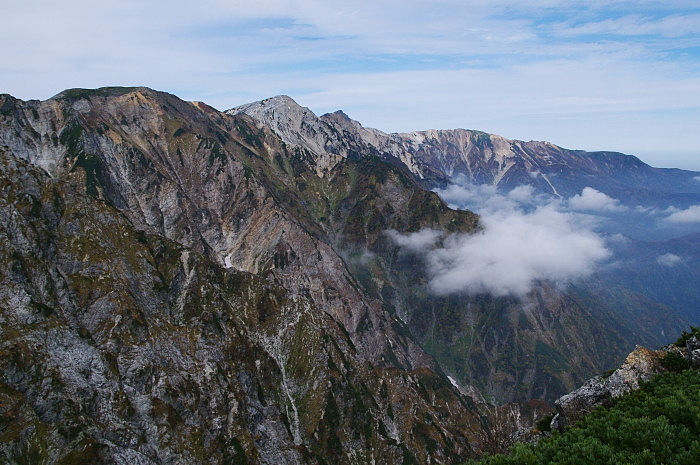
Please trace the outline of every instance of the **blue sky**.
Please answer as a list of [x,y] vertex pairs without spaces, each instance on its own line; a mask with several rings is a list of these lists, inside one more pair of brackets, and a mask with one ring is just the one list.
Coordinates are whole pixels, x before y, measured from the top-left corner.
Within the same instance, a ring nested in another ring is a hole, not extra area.
[[25,99],[45,99],[66,88],[117,85],[143,85],[175,94],[187,100],[201,100],[221,110],[283,93],[319,114],[341,109],[364,125],[390,132],[463,127],[495,133],[512,139],[547,140],[567,148],[620,151],[635,154],[652,165],[700,170],[700,7],[696,0],[638,1],[485,0],[383,1],[223,1],[61,1],[27,0],[3,4],[3,26],[0,30],[3,58],[0,67],[0,91]]

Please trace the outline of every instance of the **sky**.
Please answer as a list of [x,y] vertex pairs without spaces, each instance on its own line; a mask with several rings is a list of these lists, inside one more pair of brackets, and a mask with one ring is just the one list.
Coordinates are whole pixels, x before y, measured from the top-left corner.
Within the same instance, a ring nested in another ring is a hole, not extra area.
[[459,128],[476,129],[519,140],[546,140],[566,148],[617,151],[636,155],[654,166],[700,170],[700,4],[695,0],[644,1],[608,0],[567,1],[561,0],[414,0],[298,1],[256,0],[147,1],[26,0],[4,3],[0,41],[3,59],[0,65],[0,91],[22,99],[46,99],[69,87],[146,86],[174,94],[186,100],[201,100],[220,110],[284,93],[320,115],[340,109],[363,124],[387,132]]

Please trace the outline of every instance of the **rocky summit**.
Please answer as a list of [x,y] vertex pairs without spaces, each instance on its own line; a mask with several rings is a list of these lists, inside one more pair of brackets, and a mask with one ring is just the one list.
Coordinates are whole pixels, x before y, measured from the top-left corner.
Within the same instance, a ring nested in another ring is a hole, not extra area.
[[[230,464],[458,464],[483,452],[487,426],[483,398],[499,402],[535,398],[553,400],[593,374],[614,364],[636,342],[649,342],[651,329],[662,319],[671,331],[685,322],[649,311],[643,319],[614,311],[586,292],[566,293],[545,283],[524,298],[432,294],[426,289],[427,273],[419,257],[402,252],[386,232],[408,233],[429,229],[470,235],[480,229],[479,218],[471,212],[452,210],[429,189],[460,173],[502,184],[527,176],[555,194],[566,191],[547,171],[557,169],[564,180],[578,164],[599,173],[616,163],[631,167],[630,178],[647,183],[654,171],[616,154],[605,155],[597,166],[587,154],[571,153],[550,144],[516,142],[474,131],[426,132],[394,136],[363,127],[340,111],[319,117],[287,97],[278,97],[220,112],[200,102],[185,102],[172,95],[145,88],[69,89],[45,101],[24,101],[0,95],[0,452],[3,463]],[[677,180],[686,174],[664,172],[656,181]]]

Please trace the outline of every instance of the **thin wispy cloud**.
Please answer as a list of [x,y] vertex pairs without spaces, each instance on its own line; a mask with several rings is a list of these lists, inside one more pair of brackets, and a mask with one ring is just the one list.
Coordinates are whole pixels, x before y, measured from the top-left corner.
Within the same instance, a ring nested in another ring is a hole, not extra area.
[[540,0],[529,2],[467,0],[359,2],[204,0],[195,4],[179,1],[136,2],[132,0],[99,2],[31,0],[4,5],[1,35],[4,61],[0,68],[0,90],[22,98],[46,98],[67,87],[96,87],[106,85],[145,85],[174,93],[186,99],[203,100],[221,110],[284,92],[319,113],[342,109],[366,125],[389,131],[463,127],[498,133],[510,138],[547,140],[571,148],[616,150],[633,153],[643,149],[648,160],[655,154],[685,154],[686,165],[700,168],[700,153],[693,135],[700,119],[700,50],[700,8],[693,2],[579,2]]
[[658,18],[639,15],[631,15],[617,18],[591,22],[578,25],[567,23],[556,26],[557,33],[566,36],[588,35],[623,36],[658,36],[660,40],[667,38],[678,38],[686,36],[695,36],[697,32],[697,26],[700,21],[700,15],[692,14],[688,15],[674,15]]

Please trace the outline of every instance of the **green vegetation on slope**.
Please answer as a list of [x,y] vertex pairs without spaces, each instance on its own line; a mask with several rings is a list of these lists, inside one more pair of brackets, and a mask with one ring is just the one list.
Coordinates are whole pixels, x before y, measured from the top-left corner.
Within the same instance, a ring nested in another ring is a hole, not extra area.
[[476,462],[470,462],[471,465],[594,465],[662,465],[688,465],[700,463],[700,371],[686,370],[679,373],[666,373],[658,376],[635,391],[618,399],[612,408],[596,410],[585,418],[575,427],[542,440],[536,445],[517,444],[509,456],[495,455]]
[[693,337],[697,337],[700,338],[700,327],[691,326],[689,331],[683,331],[681,335],[678,339],[674,344],[677,347],[685,347],[689,339]]

